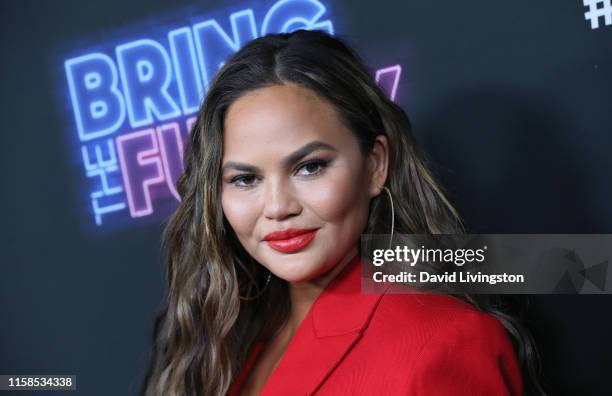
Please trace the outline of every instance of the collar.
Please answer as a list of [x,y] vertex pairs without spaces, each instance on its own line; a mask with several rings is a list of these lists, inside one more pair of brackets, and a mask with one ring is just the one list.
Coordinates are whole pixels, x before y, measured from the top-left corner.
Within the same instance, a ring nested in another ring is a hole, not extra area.
[[313,304],[311,311],[313,327],[316,336],[320,338],[352,333],[361,333],[366,329],[375,308],[383,294],[365,294],[361,292],[362,264],[358,253],[337,276],[331,281]]
[[[290,394],[295,395],[310,395],[314,393],[359,340],[366,329],[377,306],[384,293],[366,294],[361,292],[362,267],[360,257],[358,253],[347,265],[326,287],[315,301],[294,334],[278,364],[268,379],[260,394],[266,396]],[[260,341],[253,347],[243,371],[229,393],[235,395],[263,347],[263,342]]]

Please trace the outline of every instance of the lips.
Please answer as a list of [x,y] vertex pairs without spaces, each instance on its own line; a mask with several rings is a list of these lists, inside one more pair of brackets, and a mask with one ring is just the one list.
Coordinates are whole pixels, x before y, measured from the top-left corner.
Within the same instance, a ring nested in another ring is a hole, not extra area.
[[291,228],[270,233],[265,236],[264,239],[272,249],[285,253],[293,253],[301,250],[310,244],[314,238],[318,229],[299,229]]

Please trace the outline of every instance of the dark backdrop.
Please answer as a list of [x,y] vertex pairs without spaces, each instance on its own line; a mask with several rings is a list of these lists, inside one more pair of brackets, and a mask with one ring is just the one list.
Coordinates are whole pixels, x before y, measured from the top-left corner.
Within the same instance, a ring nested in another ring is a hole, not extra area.
[[[581,0],[515,1],[379,1],[374,2],[326,1],[337,34],[349,40],[373,68],[399,63],[404,67],[396,98],[412,119],[415,134],[436,162],[436,171],[452,195],[472,232],[505,233],[612,233],[612,123],[612,28],[600,17],[598,28],[592,28]],[[126,224],[98,234],[84,231],[83,223],[92,221],[83,208],[83,167],[75,159],[75,148],[68,144],[75,132],[64,100],[66,82],[62,80],[64,49],[85,50],[108,32],[149,30],[159,18],[196,7],[203,15],[227,8],[231,2],[183,1],[2,1],[0,7],[2,95],[0,99],[2,192],[2,228],[0,256],[0,374],[76,374],[79,395],[135,394],[143,377],[152,322],[163,297],[163,266],[159,247],[164,217],[145,223]],[[553,394],[609,394],[612,322],[612,297],[607,295],[529,296],[523,311],[541,349],[545,383]],[[257,2],[235,0],[235,10],[257,6]]]

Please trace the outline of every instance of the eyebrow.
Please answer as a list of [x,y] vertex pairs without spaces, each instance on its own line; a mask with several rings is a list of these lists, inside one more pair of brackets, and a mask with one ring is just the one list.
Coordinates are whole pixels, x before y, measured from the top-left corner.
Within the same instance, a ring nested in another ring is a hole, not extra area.
[[[320,150],[327,150],[337,152],[336,148],[326,143],[319,141],[313,141],[303,146],[284,158],[281,163],[284,168],[288,167],[302,158],[315,151]],[[231,169],[245,172],[256,173],[260,172],[259,168],[255,166],[243,163],[229,161],[221,168],[222,174]]]

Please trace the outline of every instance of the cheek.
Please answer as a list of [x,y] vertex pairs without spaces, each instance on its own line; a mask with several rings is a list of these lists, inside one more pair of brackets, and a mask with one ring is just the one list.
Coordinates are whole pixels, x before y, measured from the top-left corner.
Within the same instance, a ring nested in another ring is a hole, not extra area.
[[236,233],[240,236],[249,235],[252,231],[256,217],[255,209],[249,199],[245,199],[244,194],[240,194],[236,192],[228,190],[224,190],[222,193],[221,201],[224,214],[230,224]]
[[366,193],[361,186],[359,181],[361,176],[356,174],[347,169],[337,173],[332,177],[326,178],[310,188],[306,189],[304,193],[308,198],[311,207],[323,221],[333,222],[346,221],[353,217],[356,211],[360,212],[362,208],[362,197]]

